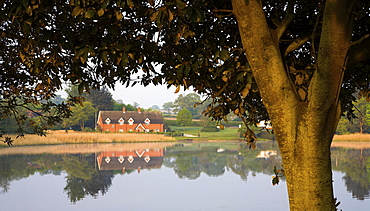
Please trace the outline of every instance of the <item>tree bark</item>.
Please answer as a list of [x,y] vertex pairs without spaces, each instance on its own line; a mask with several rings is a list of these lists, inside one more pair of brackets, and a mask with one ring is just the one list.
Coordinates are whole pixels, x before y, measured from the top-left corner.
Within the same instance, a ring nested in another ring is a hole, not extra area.
[[291,210],[320,210],[327,211],[336,209],[333,194],[330,154],[330,145],[340,117],[339,93],[343,77],[346,56],[350,45],[351,27],[350,15],[355,1],[346,0],[342,1],[328,0],[325,4],[324,16],[319,49],[315,72],[308,88],[308,99],[302,102],[284,64],[279,46],[279,34],[274,30],[269,28],[266,19],[263,9],[262,0],[232,0],[233,6],[233,12],[237,19],[242,42],[250,65],[257,84],[273,125],[275,134],[278,142],[282,157],[288,190],[290,207]]

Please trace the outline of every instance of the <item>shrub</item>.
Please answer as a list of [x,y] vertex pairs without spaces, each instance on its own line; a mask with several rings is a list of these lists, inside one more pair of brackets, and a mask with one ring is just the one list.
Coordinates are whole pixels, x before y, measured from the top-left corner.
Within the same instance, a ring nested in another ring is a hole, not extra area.
[[201,129],[201,132],[218,132],[221,130],[219,128],[215,127],[205,127]]
[[168,133],[167,132],[166,136],[176,137],[177,136],[183,136],[183,132],[179,131],[176,131]]
[[274,133],[273,135],[270,130],[270,132],[265,131],[261,131],[257,133],[256,132],[256,136],[257,138],[266,139],[274,140],[275,138]]

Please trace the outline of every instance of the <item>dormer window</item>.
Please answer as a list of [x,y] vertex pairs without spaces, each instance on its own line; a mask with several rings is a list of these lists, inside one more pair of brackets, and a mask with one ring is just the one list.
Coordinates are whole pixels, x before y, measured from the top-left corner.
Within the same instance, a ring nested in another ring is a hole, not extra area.
[[105,121],[106,124],[110,124],[111,122],[111,121],[108,117]]
[[125,121],[124,120],[123,118],[120,118],[118,121],[119,124],[122,125],[123,125]]
[[146,118],[144,122],[147,126],[148,125],[150,124],[150,119],[148,118]]
[[128,121],[129,125],[133,125],[134,121],[131,117]]

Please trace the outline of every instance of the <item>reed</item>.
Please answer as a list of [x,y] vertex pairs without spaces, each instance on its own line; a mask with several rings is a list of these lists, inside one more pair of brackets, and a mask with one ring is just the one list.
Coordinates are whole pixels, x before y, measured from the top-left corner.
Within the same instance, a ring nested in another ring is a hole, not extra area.
[[364,134],[356,133],[354,134],[337,135],[334,135],[334,136],[333,140],[336,141],[370,141],[370,134]]
[[[14,146],[35,145],[60,144],[66,144],[89,143],[116,143],[123,142],[127,143],[134,142],[161,142],[176,141],[174,138],[166,136],[162,134],[136,133],[105,133],[83,132],[50,132],[44,137],[33,135],[27,135],[23,138],[16,139],[15,135],[10,137],[14,140],[13,144]],[[7,145],[1,142],[0,146],[5,146]]]
[[177,142],[147,142],[145,143],[110,143],[88,144],[66,144],[50,145],[26,146],[8,147],[4,147],[0,148],[0,155],[26,154],[41,154],[45,153],[50,154],[69,154],[92,153],[97,153],[107,151],[131,151],[149,149],[153,150],[156,149],[162,149],[173,145]]

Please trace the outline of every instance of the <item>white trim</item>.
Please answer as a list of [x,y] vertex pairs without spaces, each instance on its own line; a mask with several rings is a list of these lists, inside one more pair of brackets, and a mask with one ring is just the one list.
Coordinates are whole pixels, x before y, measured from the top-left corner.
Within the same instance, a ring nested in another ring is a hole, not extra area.
[[128,121],[129,125],[133,125],[134,121],[133,117],[132,119],[131,117]]
[[123,123],[125,122],[123,118],[121,117],[118,121],[119,124],[121,125],[125,124]]

